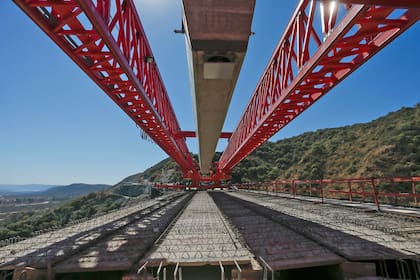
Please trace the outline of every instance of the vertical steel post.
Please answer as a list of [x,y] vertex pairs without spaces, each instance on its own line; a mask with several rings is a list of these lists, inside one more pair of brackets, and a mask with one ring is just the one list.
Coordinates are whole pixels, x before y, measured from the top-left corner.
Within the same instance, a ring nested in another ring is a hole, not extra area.
[[158,268],[157,273],[157,280],[160,280],[160,273],[162,268],[163,262],[161,261]]
[[237,280],[241,280],[242,269],[240,267],[237,261],[235,259],[234,262],[236,266],[238,271],[238,275]]
[[377,189],[376,187],[376,183],[374,178],[371,178],[371,180],[374,196],[376,206],[378,211],[380,211],[380,206],[379,202]]
[[363,182],[361,183],[362,193],[362,200],[363,204],[365,201],[365,197],[366,193],[365,192],[365,183]]
[[177,274],[178,270],[179,262],[177,262],[173,275],[173,279],[176,280],[177,280]]
[[224,268],[220,260],[219,263],[221,274],[221,280],[225,280],[225,273]]
[[297,196],[296,195],[296,184],[294,180],[292,180],[292,187],[293,197]]
[[48,280],[52,280],[56,278],[55,277],[52,264],[51,262],[48,262],[47,271],[48,271],[47,274],[47,278]]

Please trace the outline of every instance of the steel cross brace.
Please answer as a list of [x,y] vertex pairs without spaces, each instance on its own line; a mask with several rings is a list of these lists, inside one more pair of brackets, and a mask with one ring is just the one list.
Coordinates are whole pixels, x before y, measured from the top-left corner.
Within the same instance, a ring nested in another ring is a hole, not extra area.
[[39,0],[15,0],[13,1],[92,79],[144,132],[179,164],[185,176],[190,176],[196,172],[196,165],[189,151],[184,138],[177,136],[181,131],[148,42],[135,7],[132,0]]
[[376,6],[341,4],[335,1],[328,1],[302,0],[299,4],[292,17],[247,106],[237,127],[233,133],[226,148],[219,161],[218,169],[228,174],[233,167],[335,86],[408,28],[420,19],[420,9],[413,8],[403,9],[390,6]]

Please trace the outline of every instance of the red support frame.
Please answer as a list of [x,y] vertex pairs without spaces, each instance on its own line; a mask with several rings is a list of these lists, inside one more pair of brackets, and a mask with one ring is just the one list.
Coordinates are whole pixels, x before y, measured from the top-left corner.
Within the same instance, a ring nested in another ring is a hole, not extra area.
[[92,79],[148,136],[180,165],[184,177],[197,177],[197,165],[193,160],[183,137],[176,137],[181,131],[161,77],[135,7],[132,0],[15,0],[13,1]]
[[[194,131],[181,131],[178,135],[178,137],[189,138],[195,138],[196,136],[196,132]],[[231,137],[232,133],[228,132],[221,132],[220,137],[218,138],[222,138],[229,139]]]
[[[295,11],[245,110],[219,162],[218,169],[225,173],[229,174],[233,167],[277,132],[300,114],[399,35],[420,19],[420,9],[414,8],[401,9],[397,0],[379,1],[387,4],[394,3],[394,6],[376,6],[343,4],[333,1],[302,0]],[[403,4],[416,3],[407,0]]]
[[180,165],[184,178],[193,179],[193,186],[203,182],[226,180],[236,164],[273,135],[408,28],[420,19],[420,3],[416,0],[351,0],[329,1],[301,0],[266,69],[234,134],[222,133],[221,138],[229,138],[229,143],[211,177],[201,177],[197,163],[193,161],[184,137],[193,137],[195,133],[181,131],[135,7],[132,0],[13,0],[18,6],[146,133],[146,134]]

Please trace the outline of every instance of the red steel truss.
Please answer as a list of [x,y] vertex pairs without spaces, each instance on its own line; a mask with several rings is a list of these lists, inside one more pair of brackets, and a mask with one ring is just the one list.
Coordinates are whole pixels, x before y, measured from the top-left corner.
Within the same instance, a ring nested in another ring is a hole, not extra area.
[[[234,166],[335,86],[389,43],[420,19],[419,1],[379,0],[373,0],[368,3],[382,3],[391,6],[379,6],[343,4],[333,1],[302,0],[295,11],[275,51],[258,84],[250,101],[219,162],[219,170],[224,173],[229,173]],[[347,3],[352,1],[342,0]],[[407,8],[402,9],[404,4]]]
[[136,10],[132,0],[14,0],[14,2],[87,74],[144,132],[180,165],[185,177],[197,176],[196,164],[193,160],[183,137],[176,137],[181,131],[148,42]]
[[132,119],[145,133],[180,165],[184,178],[191,178],[193,186],[203,182],[214,182],[218,185],[221,180],[226,180],[232,168],[240,161],[272,136],[413,24],[420,19],[420,2],[416,0],[349,0],[331,1],[301,0],[264,73],[260,80],[236,130],[232,133],[222,133],[220,138],[229,138],[229,143],[219,162],[209,177],[200,176],[198,165],[192,158],[185,141],[185,137],[195,137],[195,132],[181,131],[136,10],[132,0],[13,0],[17,5]]

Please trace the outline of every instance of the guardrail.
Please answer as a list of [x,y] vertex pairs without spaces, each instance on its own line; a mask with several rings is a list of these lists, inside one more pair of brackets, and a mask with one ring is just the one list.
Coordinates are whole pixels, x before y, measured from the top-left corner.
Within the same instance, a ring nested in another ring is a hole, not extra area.
[[320,198],[322,203],[329,198],[344,200],[374,203],[379,211],[381,204],[388,204],[400,206],[420,207],[420,177],[413,177],[403,178],[399,177],[393,178],[371,178],[326,179],[312,180],[277,180],[269,182],[257,183],[233,184],[232,187],[240,189],[257,190],[261,191],[287,193],[293,196],[300,195]]

